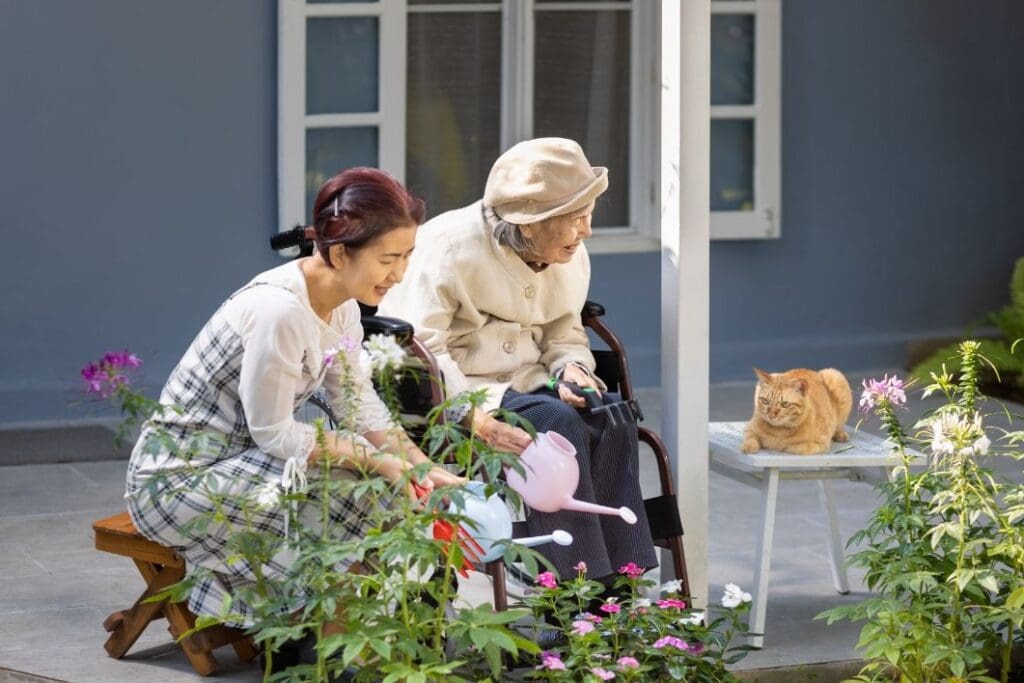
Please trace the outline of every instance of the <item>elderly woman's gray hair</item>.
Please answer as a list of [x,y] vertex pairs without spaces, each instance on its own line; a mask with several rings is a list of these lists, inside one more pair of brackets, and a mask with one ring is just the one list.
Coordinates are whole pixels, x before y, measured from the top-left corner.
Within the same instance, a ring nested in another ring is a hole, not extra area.
[[520,226],[509,222],[503,219],[490,207],[484,207],[484,215],[485,219],[491,227],[497,241],[500,245],[509,247],[518,254],[527,254],[531,252],[534,244],[522,232]]

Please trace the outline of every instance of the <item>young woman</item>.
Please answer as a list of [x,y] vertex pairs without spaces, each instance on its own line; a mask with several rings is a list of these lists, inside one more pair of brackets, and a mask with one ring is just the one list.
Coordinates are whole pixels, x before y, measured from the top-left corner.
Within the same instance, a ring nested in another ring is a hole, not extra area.
[[[328,459],[332,467],[381,476],[392,482],[402,481],[407,469],[428,459],[392,420],[358,361],[358,346],[362,338],[358,300],[374,306],[404,275],[424,213],[424,204],[385,172],[368,168],[351,168],[328,180],[318,193],[312,214],[316,253],[260,274],[228,298],[206,323],[168,379],[159,402],[169,408],[145,424],[129,462],[126,499],[132,520],[142,535],[176,549],[190,566],[213,570],[190,591],[189,608],[196,614],[218,615],[226,595],[232,595],[233,625],[251,625],[254,611],[235,592],[255,579],[253,566],[230,556],[226,545],[230,525],[211,524],[200,531],[188,523],[212,510],[214,504],[201,480],[216,481],[221,490],[240,496],[255,496],[258,490],[292,489],[309,467]],[[324,445],[317,445],[314,426],[294,420],[294,411],[322,386],[337,415],[355,415],[355,433],[328,433]],[[338,498],[330,499],[331,529],[341,540],[365,534],[367,501]],[[284,535],[287,511],[284,505],[259,506],[248,524]],[[461,483],[461,479],[436,466],[418,483],[426,488]],[[266,577],[282,576],[292,558],[284,552],[260,569]],[[318,524],[319,504],[311,500],[296,511],[304,524]],[[354,371],[355,393],[343,390],[342,369],[347,365]],[[241,522],[239,506],[229,500],[221,502],[230,522]],[[190,454],[199,434],[218,436]],[[328,360],[337,353],[349,354],[348,364]],[[169,438],[178,449],[160,447]]]

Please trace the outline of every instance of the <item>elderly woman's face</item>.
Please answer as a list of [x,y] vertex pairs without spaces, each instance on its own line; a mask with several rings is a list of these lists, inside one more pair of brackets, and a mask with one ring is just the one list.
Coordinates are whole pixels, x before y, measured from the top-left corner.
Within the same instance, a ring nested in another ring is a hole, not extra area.
[[535,224],[523,225],[521,229],[525,237],[534,245],[528,259],[548,264],[559,263],[567,263],[571,261],[581,243],[592,235],[591,219],[594,208],[592,204],[583,210],[561,216],[557,216]]

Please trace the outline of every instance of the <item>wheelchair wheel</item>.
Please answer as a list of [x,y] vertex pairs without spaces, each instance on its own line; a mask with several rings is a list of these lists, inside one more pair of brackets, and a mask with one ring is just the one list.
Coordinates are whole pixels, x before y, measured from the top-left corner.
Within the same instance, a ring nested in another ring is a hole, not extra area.
[[323,419],[323,425],[325,430],[334,430],[337,426],[337,420],[331,408],[326,399],[326,395],[322,392],[316,392],[301,406],[295,411],[295,420],[306,423],[311,424],[317,419]]

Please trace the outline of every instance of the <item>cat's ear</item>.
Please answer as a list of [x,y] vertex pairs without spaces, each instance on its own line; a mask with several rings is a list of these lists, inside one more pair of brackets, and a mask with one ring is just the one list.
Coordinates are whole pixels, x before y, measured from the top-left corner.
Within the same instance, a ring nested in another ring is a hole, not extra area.
[[772,381],[771,374],[759,368],[755,367],[753,369],[756,375],[761,383],[766,385],[770,385]]
[[809,383],[804,379],[798,379],[794,381],[792,386],[802,395],[806,395],[807,391],[809,387]]

